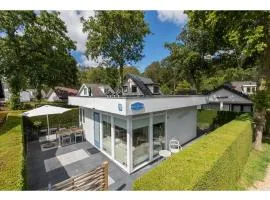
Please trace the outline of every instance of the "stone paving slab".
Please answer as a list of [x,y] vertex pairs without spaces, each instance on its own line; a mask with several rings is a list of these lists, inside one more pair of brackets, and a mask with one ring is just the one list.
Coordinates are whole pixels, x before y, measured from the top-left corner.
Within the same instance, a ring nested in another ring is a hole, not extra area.
[[132,182],[138,177],[158,163],[151,164],[140,170],[130,175],[128,174],[114,163],[102,153],[94,147],[90,143],[86,141],[66,146],[59,148],[54,148],[43,151],[41,149],[41,144],[37,141],[28,144],[27,155],[27,168],[28,186],[28,190],[47,190],[48,184],[55,184],[74,176],[84,173],[90,170],[94,169],[99,166],[105,161],[109,161],[109,190],[131,190],[132,186]]

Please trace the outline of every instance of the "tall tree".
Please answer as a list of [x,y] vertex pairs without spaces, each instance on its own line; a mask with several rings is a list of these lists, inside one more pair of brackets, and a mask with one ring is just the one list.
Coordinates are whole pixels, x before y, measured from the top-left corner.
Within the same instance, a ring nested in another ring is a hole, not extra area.
[[144,37],[150,33],[149,26],[144,20],[144,13],[141,11],[96,11],[95,16],[83,21],[83,31],[88,33],[88,39],[86,45],[87,49],[86,52],[92,59],[96,59],[100,57],[111,65],[119,67],[120,71],[120,83],[123,84],[123,69],[124,65],[139,61],[143,56],[142,52],[144,45]]
[[32,11],[1,11],[0,18],[0,74],[6,78],[9,84],[11,90],[12,96],[11,100],[13,108],[19,107],[19,92],[28,85],[32,86],[37,89],[40,94],[41,88],[45,85],[50,86],[54,86],[57,84],[76,84],[77,76],[77,70],[76,63],[70,54],[70,50],[75,49],[75,45],[67,36],[67,31],[63,21],[58,17],[59,13],[54,12],[50,13],[42,10],[38,15]]
[[153,62],[145,68],[144,73],[145,76],[150,78],[155,82],[159,83],[160,81],[160,69],[161,67],[160,62],[156,61]]
[[175,91],[177,84],[177,83],[180,79],[185,80],[186,80],[194,87],[192,88],[198,92],[200,91],[200,89],[201,77],[206,68],[206,63],[203,58],[203,56],[187,47],[179,43],[175,42],[176,43],[166,44],[165,43],[165,47],[170,51],[170,55],[167,57],[165,59],[169,67],[173,68],[173,72],[174,76],[173,75],[174,85],[174,91]]
[[23,33],[25,29],[33,24],[36,17],[34,13],[30,11],[1,11],[0,16],[0,74],[5,77],[10,87],[12,95],[11,99],[12,103],[12,107],[15,108],[19,106],[20,91],[22,87],[26,84],[25,70],[28,66],[27,60],[25,59],[28,54],[26,50],[28,45],[25,41],[25,34]]
[[125,77],[125,75],[130,73],[131,74],[138,75],[142,74],[140,72],[136,67],[132,66],[124,66],[123,71],[123,77]]
[[265,118],[266,112],[269,107],[269,96],[266,91],[268,90],[270,83],[270,16],[270,11],[190,11],[187,12],[189,20],[188,22],[188,26],[196,29],[205,30],[213,41],[214,46],[214,50],[224,49],[225,48],[233,50],[239,56],[239,60],[243,63],[247,60],[257,61],[256,63],[260,68],[259,89],[255,98],[255,108],[254,119],[256,123],[256,130],[255,128],[256,135],[255,148],[259,150],[261,149],[262,137],[262,133],[265,126]]

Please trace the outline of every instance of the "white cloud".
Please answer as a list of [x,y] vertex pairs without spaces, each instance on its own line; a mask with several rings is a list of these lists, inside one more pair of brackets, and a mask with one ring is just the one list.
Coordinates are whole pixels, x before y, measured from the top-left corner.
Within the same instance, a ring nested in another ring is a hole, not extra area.
[[77,45],[77,51],[84,53],[86,49],[85,45],[86,43],[87,38],[87,34],[83,33],[82,28],[83,28],[83,24],[81,23],[80,18],[83,17],[86,19],[91,16],[94,16],[94,11],[60,11],[60,17],[65,23],[67,27],[68,35],[72,40],[77,42],[76,47]]
[[103,59],[99,58],[96,60],[88,59],[85,55],[81,55],[81,58],[82,62],[77,64],[80,66],[89,67],[96,67],[103,61],[101,60]]
[[187,15],[183,13],[185,12],[183,11],[175,11],[169,10],[171,11],[160,10],[162,11],[157,11],[158,15],[158,19],[162,22],[170,22],[175,24],[179,26],[185,24],[187,20]]
[[65,23],[67,27],[68,35],[72,40],[76,42],[76,47],[77,47],[76,51],[78,51],[82,54],[81,57],[82,62],[78,63],[79,66],[92,67],[96,67],[101,60],[102,59],[98,59],[97,61],[89,59],[84,55],[86,48],[87,34],[82,32],[83,26],[81,22],[81,17],[85,18],[86,19],[91,16],[94,16],[94,11],[59,11],[60,13],[60,17]]

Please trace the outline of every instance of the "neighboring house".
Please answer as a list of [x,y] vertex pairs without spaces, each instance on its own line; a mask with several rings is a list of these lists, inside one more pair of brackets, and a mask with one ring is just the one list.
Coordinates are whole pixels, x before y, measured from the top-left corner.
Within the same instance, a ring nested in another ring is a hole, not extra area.
[[257,83],[253,81],[234,81],[230,83],[231,87],[234,89],[247,95],[251,95],[256,93],[257,85]]
[[250,99],[249,96],[238,90],[234,88],[229,84],[224,84],[211,92],[208,96],[208,104],[203,106],[204,109],[212,109],[228,111],[241,112],[252,112],[253,110],[253,103]]
[[47,95],[47,101],[51,102],[60,101],[66,101],[68,100],[68,96],[76,96],[78,92],[78,90],[71,88],[69,88],[57,86],[58,87],[54,87],[54,89],[50,89]]
[[[159,158],[159,151],[165,149],[169,149],[169,141],[174,138],[178,139],[181,145],[197,137],[197,105],[206,104],[207,100],[206,96],[195,95],[185,96],[173,96],[153,95],[160,93],[150,88],[157,85],[147,79],[139,79],[138,76],[128,76],[125,83],[128,88],[125,96],[109,95],[105,95],[99,87],[98,95],[95,95],[92,85],[83,84],[77,96],[70,96],[68,102],[71,105],[75,105],[80,107],[79,111],[80,126],[83,128],[86,140],[88,141],[124,170],[129,173],[131,173],[155,160]],[[137,86],[137,91],[136,96],[132,95],[127,96],[126,94],[133,94],[132,89],[133,84]]]
[[97,96],[95,97],[105,96],[114,95],[115,93],[113,89],[108,85],[104,84],[83,84],[79,90],[77,96]]
[[122,87],[122,94],[125,96],[143,96],[160,95],[161,93],[158,84],[153,82],[150,78],[147,78],[132,74],[127,74],[124,79],[124,83]]
[[[20,92],[20,102],[27,102],[31,101],[36,98],[37,90],[35,89],[26,89]],[[1,98],[3,102],[5,102],[9,100],[11,96],[9,85],[3,80],[1,80],[1,87],[0,91],[2,91],[2,98],[0,95],[0,100]],[[42,98],[45,98],[45,93],[42,89],[41,94],[42,92]]]

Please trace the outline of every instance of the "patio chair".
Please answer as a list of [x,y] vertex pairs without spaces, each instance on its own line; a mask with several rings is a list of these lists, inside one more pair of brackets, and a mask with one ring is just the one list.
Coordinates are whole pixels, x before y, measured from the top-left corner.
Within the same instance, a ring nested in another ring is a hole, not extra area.
[[65,141],[68,141],[69,144],[71,144],[71,135],[69,134],[65,134],[67,135],[63,135],[62,138],[62,143],[63,145]]
[[182,146],[180,144],[179,140],[178,140],[174,138],[172,138],[169,142],[169,149],[171,152],[172,153],[176,153],[180,151],[181,149],[182,151]]

